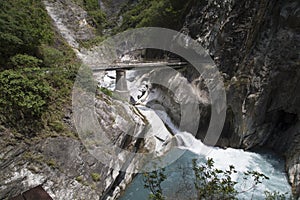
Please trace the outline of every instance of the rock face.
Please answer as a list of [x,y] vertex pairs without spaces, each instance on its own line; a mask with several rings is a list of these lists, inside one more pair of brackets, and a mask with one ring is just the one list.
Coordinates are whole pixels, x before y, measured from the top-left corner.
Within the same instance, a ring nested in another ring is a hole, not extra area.
[[[143,140],[141,136],[148,128],[148,123],[140,113],[132,106],[125,102],[114,100],[108,96],[100,92],[97,94],[97,98],[89,99],[84,97],[88,92],[79,93],[74,99],[74,93],[82,90],[73,89],[73,112],[76,103],[75,109],[80,109],[80,100],[91,100],[89,106],[94,105],[89,113],[79,115],[74,112],[72,116],[67,116],[74,120],[77,131],[82,130],[86,132],[79,134],[79,138],[74,139],[66,138],[49,138],[39,142],[31,147],[34,155],[37,153],[41,156],[51,160],[50,165],[56,160],[58,170],[54,171],[45,167],[37,171],[40,177],[39,181],[25,185],[21,184],[20,191],[24,189],[28,190],[37,183],[44,182],[44,187],[51,196],[55,199],[116,199],[133,177],[133,173],[124,173],[128,170],[134,171],[142,163],[134,156],[129,158],[120,151],[136,153],[139,151],[148,151],[147,147],[143,148]],[[91,38],[93,37],[93,30],[86,22],[86,12],[81,8],[70,0],[63,0],[57,1],[45,0],[44,3],[49,15],[53,20],[55,26],[73,49],[83,64],[91,67],[96,66],[103,62],[106,56],[101,55],[102,49],[96,47],[90,50],[81,49],[78,41]],[[24,160],[24,164],[16,167],[13,161],[11,165],[6,167],[8,171],[14,171],[18,172],[25,168],[29,173],[31,168],[27,169],[28,161]],[[94,124],[84,120],[91,114],[96,116],[95,123],[99,124],[101,128],[101,135],[97,134],[97,127],[90,127]],[[112,145],[107,148],[102,148],[103,141]],[[12,189],[8,187],[7,192],[2,195],[10,196]],[[11,157],[4,152],[4,159],[11,160]],[[20,176],[25,180],[32,177],[30,174],[28,177]],[[61,174],[61,178],[57,179],[56,173]],[[156,141],[148,140],[148,144]],[[132,132],[137,135],[127,135]],[[107,160],[101,160],[102,155]],[[119,161],[115,163],[112,157]],[[133,162],[126,163],[127,159]],[[109,155],[105,152],[112,152]],[[84,67],[78,71],[84,70]],[[74,127],[73,123],[70,127]]]
[[[227,95],[228,106],[226,123],[218,146],[229,146],[248,149],[258,146],[271,148],[286,157],[286,167],[294,194],[299,197],[300,191],[300,93],[299,42],[300,38],[299,29],[299,2],[295,0],[260,0],[256,1],[244,0],[220,0],[198,1],[192,6],[182,30],[198,41],[209,50],[220,70],[223,74]],[[132,174],[127,174],[110,169],[89,154],[82,143],[76,138],[61,137],[51,138],[46,138],[31,144],[23,142],[16,144],[8,141],[15,137],[8,131],[0,130],[0,144],[1,148],[0,159],[0,199],[8,198],[41,184],[54,199],[111,199],[116,198],[132,178]],[[114,101],[105,95],[100,95],[100,100],[96,102],[98,110],[98,119],[114,144],[118,144],[123,149],[129,149],[141,143],[132,137],[126,137],[123,131],[134,124],[138,124],[140,129],[146,128],[146,122],[140,116],[133,112],[133,108],[129,105]],[[94,37],[92,28],[85,22],[86,12],[68,0],[45,0],[45,4],[58,29],[73,48],[79,49],[78,40]],[[175,123],[179,123],[180,117],[180,109],[178,105],[188,103],[190,99],[180,98],[175,98],[172,93],[164,88],[156,88],[162,93],[160,101]],[[201,103],[201,122],[198,137],[203,138],[206,123],[209,119],[209,114],[208,94],[198,99]],[[181,73],[203,94],[207,93],[206,89],[198,75],[189,69]],[[109,13],[117,12],[124,1],[109,1],[103,0],[99,3]],[[183,89],[181,86],[183,79],[180,77],[169,82],[170,85],[177,85],[176,93],[181,94]],[[87,54],[83,56],[83,63],[95,61],[98,55],[92,57]],[[78,55],[85,53],[77,51]]]
[[[261,0],[257,1],[243,0],[239,1],[231,0],[211,0],[194,2],[186,18],[181,32],[188,34],[209,50],[223,76],[227,94],[227,115],[225,125],[218,145],[248,149],[259,146],[272,149],[286,157],[286,167],[294,194],[299,197],[300,193],[300,131],[299,127],[300,111],[300,87],[299,44],[300,37],[299,30],[299,2],[295,0],[283,1]],[[162,94],[156,103],[163,105],[175,124],[180,125],[180,104],[184,103],[185,99],[176,98],[172,92],[158,86],[157,88]],[[197,135],[202,140],[207,127],[205,127],[210,118],[210,107],[201,100],[201,118]],[[199,88],[202,94],[205,93],[205,88],[199,79],[199,75],[190,68],[182,73],[192,85]],[[180,80],[173,79],[170,84],[180,85]],[[183,93],[179,86],[177,93]]]
[[99,0],[99,3],[100,7],[106,14],[109,18],[114,17],[116,17],[116,13],[117,15],[122,7],[122,6],[126,5],[129,1],[133,1],[131,0]]
[[78,40],[86,40],[95,37],[95,32],[94,28],[90,26],[87,22],[87,12],[80,7],[71,0],[60,0],[56,1],[50,0],[45,0],[44,3],[48,13],[52,18],[63,37],[67,40],[70,46],[78,49],[79,47]]
[[[1,139],[0,170],[0,198],[5,199],[13,197],[36,186],[41,185],[53,199],[61,200],[70,199],[89,199],[93,200],[104,199],[114,199],[118,197],[120,193],[132,179],[134,175],[131,173],[124,173],[113,168],[109,168],[109,163],[105,163],[101,162],[92,155],[78,138],[72,138],[59,136],[54,138],[46,138],[39,141],[28,144],[23,142],[17,143],[8,142],[15,136],[7,131],[3,130],[0,135]],[[137,147],[137,151],[148,151],[139,145],[142,144],[141,139],[128,136],[124,131],[131,127],[143,131],[147,126],[147,122],[137,114],[130,110],[136,110],[128,104],[119,102],[108,97],[100,93],[99,100],[96,100],[96,110],[99,122],[104,131],[109,135],[112,142],[120,148],[124,150],[129,150],[133,146]],[[128,167],[134,168],[140,162],[134,161]]]
[[286,157],[287,162],[286,167],[295,194],[299,197],[300,193],[300,131],[299,127],[300,113],[300,87],[299,45],[300,39],[299,26],[300,19],[299,2],[294,0],[284,1],[259,0],[255,1],[241,0],[243,1],[202,1],[192,8],[182,30],[197,40],[211,52],[218,67],[223,74],[227,92],[228,109],[226,122],[219,145],[224,146],[230,146],[248,149],[257,146],[269,147]]
[[[209,118],[206,117],[210,115],[210,98],[206,88],[202,81],[203,81],[199,76],[193,80],[192,84],[188,84],[188,80],[184,76],[184,74],[178,72],[174,74],[167,70],[161,69],[151,71],[148,75],[147,73],[145,79],[151,83],[157,82],[158,84],[152,84],[152,91],[149,96],[147,105],[155,110],[157,106],[162,106],[165,111],[168,115],[172,121],[177,127],[183,131],[186,131],[195,135],[201,135],[206,134],[209,122]],[[192,113],[190,109],[194,110],[195,108],[197,111],[199,116],[192,115]],[[159,84],[156,80],[160,80]]]

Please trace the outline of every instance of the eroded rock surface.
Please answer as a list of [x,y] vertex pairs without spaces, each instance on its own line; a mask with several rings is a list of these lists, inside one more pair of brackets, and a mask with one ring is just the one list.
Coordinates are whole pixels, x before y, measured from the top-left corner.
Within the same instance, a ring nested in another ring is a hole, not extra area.
[[183,30],[197,40],[211,52],[217,65],[224,76],[227,93],[228,107],[226,124],[219,145],[224,146],[242,147],[247,149],[256,146],[270,147],[281,154],[285,155],[287,162],[286,166],[294,192],[299,197],[300,186],[299,181],[300,147],[299,121],[300,117],[300,102],[299,79],[300,75],[299,56],[299,43],[300,39],[299,28],[300,17],[299,12],[299,2],[294,0],[286,1],[275,1],[267,0],[253,1],[243,0],[241,1],[211,1],[199,3],[192,8],[187,18]]
[[[218,144],[220,146],[229,146],[248,149],[257,146],[269,147],[285,156],[289,179],[292,185],[294,194],[299,197],[300,191],[300,107],[299,28],[299,2],[295,0],[283,1],[261,0],[257,1],[243,0],[237,1],[231,0],[199,1],[191,8],[182,30],[198,41],[209,50],[222,74],[226,88],[228,105],[225,127]],[[132,175],[126,174],[111,170],[91,156],[78,139],[65,137],[47,138],[30,145],[22,142],[15,144],[7,142],[7,138],[14,137],[9,132],[1,130],[0,198],[4,198],[14,196],[39,184],[43,184],[48,193],[55,199],[83,199],[115,198],[131,179]],[[93,37],[93,30],[86,22],[86,13],[70,0],[62,0],[58,1],[48,0],[45,4],[57,27],[72,47],[78,49],[77,53],[84,63],[90,65],[98,64],[101,51],[79,51],[78,39],[87,39]],[[98,101],[99,115],[99,121],[103,124],[103,128],[111,134],[111,140],[116,144],[132,150],[137,141],[132,138],[120,137],[126,129],[137,123],[132,119],[141,118],[132,113],[126,114],[131,108],[128,104],[114,103],[110,98],[102,96],[102,100]],[[158,88],[162,94],[160,102],[167,110],[174,123],[178,125],[180,118],[179,107],[180,103],[188,102],[187,99],[174,97],[172,93],[164,88]],[[191,69],[181,73],[205,95],[206,90],[198,76]],[[201,109],[202,113],[201,128],[209,119],[209,105],[202,99]],[[180,87],[181,78],[169,82]],[[198,137],[203,139],[205,130],[199,129]],[[93,180],[91,173],[99,174],[100,180]],[[179,88],[175,93],[181,93]],[[117,118],[119,126],[115,124]],[[118,4],[115,9],[120,9]]]
[[[246,0],[238,1],[230,0],[218,1],[201,1],[192,6],[181,31],[189,35],[209,51],[223,76],[227,97],[227,116],[223,131],[217,145],[224,147],[232,147],[248,149],[259,146],[273,149],[273,150],[286,157],[286,168],[295,195],[299,197],[300,186],[299,182],[300,144],[299,122],[300,118],[300,89],[299,43],[300,39],[299,24],[300,19],[299,8],[299,2],[294,0],[284,1],[273,1],[269,0],[251,1]],[[181,118],[179,105],[184,101],[165,88],[159,88],[161,95],[158,99],[158,103],[163,105],[175,124],[179,126]],[[206,94],[207,90],[197,71],[189,66],[185,71],[181,72],[192,85],[198,87],[201,94]],[[203,140],[210,117],[210,107],[206,104],[200,103],[201,117],[197,137]],[[170,81],[175,88],[180,82],[180,78],[171,77]],[[175,93],[185,93],[181,89]]]
[[[120,193],[133,178],[133,174],[119,171],[108,163],[99,162],[97,155],[91,154],[92,152],[86,149],[87,144],[83,145],[81,138],[62,137],[62,136],[46,138],[39,141],[28,144],[21,141],[13,144],[8,142],[15,136],[5,130],[1,132],[0,177],[0,199],[6,199],[15,196],[38,185],[42,185],[52,198],[57,200],[74,199],[114,199],[120,195]],[[143,150],[141,139],[132,137],[126,134],[126,130],[130,127],[137,130],[137,135],[147,127],[147,121],[140,115],[135,113],[136,109],[126,103],[113,100],[109,97],[99,93],[98,99],[95,102],[95,106],[97,115],[97,119],[104,132],[109,136],[113,144],[127,151],[132,151],[132,147],[136,147],[136,151],[148,151],[145,149]],[[123,167],[124,172],[129,167],[133,170],[139,164],[138,159],[128,165]],[[113,152],[121,159],[127,160],[126,156],[123,158],[121,153]],[[99,149],[104,151],[107,149]]]

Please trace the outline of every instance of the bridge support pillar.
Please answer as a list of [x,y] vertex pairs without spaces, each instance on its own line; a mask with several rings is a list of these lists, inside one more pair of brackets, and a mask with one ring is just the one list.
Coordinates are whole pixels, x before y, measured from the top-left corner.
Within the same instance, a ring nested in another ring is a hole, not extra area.
[[127,85],[126,75],[126,71],[124,70],[116,70],[116,82],[115,93],[121,97],[122,98],[128,101],[130,100],[130,96]]

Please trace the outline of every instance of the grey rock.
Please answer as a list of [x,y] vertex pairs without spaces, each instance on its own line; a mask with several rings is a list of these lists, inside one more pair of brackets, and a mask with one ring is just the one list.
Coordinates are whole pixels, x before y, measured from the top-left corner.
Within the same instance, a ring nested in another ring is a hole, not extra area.
[[300,39],[299,24],[300,19],[299,12],[299,2],[294,0],[284,1],[273,1],[267,0],[253,1],[243,0],[241,1],[214,1],[215,5],[209,1],[200,3],[191,9],[182,31],[187,33],[199,42],[210,51],[219,69],[223,74],[227,91],[228,107],[226,123],[219,144],[221,146],[229,146],[248,149],[257,146],[270,148],[285,156],[287,161],[286,168],[289,174],[289,179],[292,185],[294,193],[298,198],[300,194],[299,173],[300,156],[299,145],[300,137],[298,125],[300,117],[300,102],[299,79],[300,75],[299,56],[299,43]]
[[[29,145],[21,141],[16,141],[11,145],[8,144],[9,139],[15,137],[7,131],[0,134],[1,140],[0,145],[1,149],[0,160],[0,199],[8,199],[41,184],[53,199],[61,200],[70,199],[116,199],[133,178],[134,174],[117,171],[107,163],[100,162],[92,152],[88,151],[81,138],[71,138],[59,136],[42,139]],[[139,115],[134,112],[135,109],[127,103],[114,100],[103,94],[99,94],[100,100],[95,100],[95,105],[98,115],[98,120],[106,123],[101,125],[114,144],[125,150],[130,150],[132,146],[136,146],[138,150],[143,151],[143,146],[138,146],[138,138],[129,137],[124,131],[129,127],[136,126],[140,126],[137,130],[142,131],[146,128],[147,122]],[[139,165],[139,161],[137,159],[128,166],[133,169]],[[116,123],[115,117],[122,117],[122,123]],[[97,175],[99,180],[93,179],[93,174]]]

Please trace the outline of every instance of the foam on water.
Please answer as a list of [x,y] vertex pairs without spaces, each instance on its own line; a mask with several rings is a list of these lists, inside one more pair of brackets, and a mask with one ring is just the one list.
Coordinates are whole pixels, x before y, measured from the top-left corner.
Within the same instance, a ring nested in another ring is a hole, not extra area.
[[[233,181],[237,181],[236,189],[239,191],[245,191],[238,195],[238,199],[264,199],[264,191],[278,191],[281,193],[290,193],[291,189],[288,183],[285,171],[284,170],[284,161],[269,153],[260,153],[250,152],[239,149],[228,148],[224,149],[216,147],[212,147],[205,145],[191,134],[186,132],[179,131],[164,111],[160,110],[155,113],[162,118],[160,120],[167,124],[168,127],[172,127],[172,131],[174,134],[178,145],[173,147],[185,152],[180,158],[170,165],[166,167],[167,180],[162,183],[164,193],[169,200],[184,199],[195,199],[196,192],[193,185],[193,180],[192,159],[197,158],[199,165],[204,164],[208,158],[213,158],[215,164],[215,168],[225,170],[229,168],[229,165],[233,165],[238,173],[233,175],[232,176]],[[124,200],[139,200],[148,198],[149,191],[144,188],[142,175],[138,175],[137,177],[129,187],[121,199]],[[253,186],[253,181],[245,181],[243,173],[249,170],[256,171],[264,174],[270,178],[269,180],[265,180],[253,190],[246,191]],[[153,123],[159,121],[156,116],[152,122]],[[147,115],[147,118],[151,118],[151,115]]]
[[[252,186],[252,182],[245,182],[243,178],[243,172],[250,170],[254,170],[264,174],[271,179],[265,181],[253,190],[239,194],[238,199],[264,199],[264,191],[278,191],[282,193],[286,192],[290,193],[291,189],[288,183],[284,167],[284,161],[270,153],[260,153],[250,152],[239,149],[229,148],[225,149],[204,145],[201,141],[196,139],[192,134],[185,132],[181,132],[172,122],[162,106],[157,105],[157,109],[153,110],[142,106],[138,107],[141,112],[145,116],[152,126],[150,135],[157,134],[162,140],[175,139],[177,144],[172,147],[177,151],[181,151],[182,156],[170,165],[166,167],[167,180],[162,183],[163,192],[167,199],[174,200],[181,200],[196,199],[196,192],[193,183],[194,177],[192,167],[192,159],[197,158],[199,165],[204,164],[208,158],[213,158],[216,168],[224,170],[229,168],[229,165],[233,165],[238,172],[232,176],[233,180],[238,182],[236,189],[243,192]],[[143,187],[143,175],[138,175],[133,181],[131,185],[127,188],[124,194],[120,199],[123,200],[141,200],[148,199],[149,191]],[[138,93],[138,89],[144,80],[147,80],[147,74],[132,71],[128,73],[128,86],[132,94]],[[162,95],[154,91],[149,95],[148,100],[155,99],[155,96]],[[104,82],[113,87],[114,83],[104,78]],[[165,148],[165,145],[156,145],[156,148]],[[174,136],[169,133],[165,127],[166,125]],[[170,156],[167,154],[164,158],[169,160]],[[157,152],[164,150],[156,149]]]

